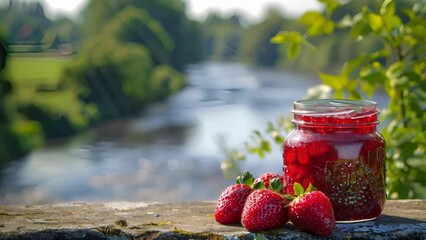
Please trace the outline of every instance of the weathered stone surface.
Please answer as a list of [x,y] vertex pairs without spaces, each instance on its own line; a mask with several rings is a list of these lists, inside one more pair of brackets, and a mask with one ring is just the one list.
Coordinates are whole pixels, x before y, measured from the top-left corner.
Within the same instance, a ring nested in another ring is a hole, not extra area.
[[[213,216],[215,202],[156,203],[146,203],[114,202],[112,203],[81,203],[46,205],[20,206],[0,206],[0,239],[131,239],[254,239],[256,235],[248,232],[241,225],[227,226],[216,223]],[[331,238],[336,239],[426,239],[426,200],[407,200],[405,201],[388,201],[382,215],[374,221],[352,224],[338,224],[338,228]],[[263,233],[269,239],[318,239],[314,236],[294,229],[291,223],[288,223],[285,228]]]

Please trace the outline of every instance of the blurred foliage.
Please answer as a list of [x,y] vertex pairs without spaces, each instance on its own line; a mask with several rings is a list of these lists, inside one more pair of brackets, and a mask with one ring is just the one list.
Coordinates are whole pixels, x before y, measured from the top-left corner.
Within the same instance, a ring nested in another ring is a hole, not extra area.
[[[129,6],[146,11],[150,18],[158,22],[171,39],[175,46],[169,55],[170,65],[179,70],[189,63],[201,60],[202,56],[202,49],[201,51],[202,41],[201,28],[197,23],[188,19],[185,11],[186,7],[183,1],[177,0],[165,0],[149,1],[127,0],[120,1],[108,0],[91,0],[84,10],[82,15],[85,23],[83,27],[84,35],[86,39],[103,31],[107,24],[111,19],[116,18],[116,14],[121,14],[121,11]],[[130,28],[126,30],[130,33],[139,34],[144,33],[143,29]]]
[[[215,60],[237,60],[245,62],[254,66],[283,68],[287,70],[312,73],[325,70],[333,72],[337,72],[341,63],[355,57],[362,52],[373,52],[382,47],[381,41],[373,36],[365,36],[363,41],[358,41],[349,34],[350,29],[339,27],[346,24],[348,17],[357,14],[363,7],[376,8],[380,5],[380,1],[358,0],[360,1],[351,1],[332,10],[333,14],[328,17],[316,12],[309,12],[299,19],[294,19],[282,14],[275,9],[271,9],[259,23],[248,24],[244,17],[237,14],[232,14],[228,17],[215,12],[211,13],[203,23],[205,35],[204,52],[207,58]],[[401,9],[411,6],[411,0],[399,1],[396,12],[403,20],[408,19],[403,16]],[[279,30],[281,34],[276,36],[273,42],[283,37],[293,39],[281,45],[271,44],[271,39]],[[308,28],[304,25],[316,22]],[[334,34],[318,34],[323,31]],[[305,37],[310,33],[309,42]],[[307,29],[305,35],[299,34]],[[337,25],[332,21],[340,21]]]
[[40,42],[44,34],[44,30],[52,26],[53,25],[52,21],[48,19],[45,15],[43,7],[40,3],[34,3],[30,4],[19,4],[11,6],[8,8],[0,9],[0,28],[3,32],[8,38],[8,44],[12,43],[15,44],[24,42],[31,43],[35,44]]
[[244,40],[241,44],[240,55],[241,53],[241,59],[247,59],[248,62],[259,66],[263,66],[274,67],[279,57],[276,45],[270,44],[270,40],[281,28],[284,24],[285,20],[279,12],[273,9],[270,9],[267,14],[267,18],[258,24],[251,26],[244,33]]
[[25,119],[21,119],[15,116],[13,106],[9,100],[11,97],[13,90],[12,83],[8,80],[4,71],[7,55],[8,53],[5,39],[0,33],[0,144],[0,167],[4,164],[6,159],[19,156],[19,154],[27,152],[36,147],[41,145],[43,141],[41,137],[41,129],[37,122],[30,121]]
[[[2,45],[0,53],[1,66],[0,79],[0,109],[2,124],[0,128],[0,160],[15,158],[42,144],[44,139],[49,139],[68,136],[97,122],[115,118],[130,116],[150,102],[161,100],[178,91],[184,86],[186,80],[181,72],[187,64],[198,61],[203,57],[202,44],[202,33],[200,24],[187,18],[184,4],[181,0],[132,1],[90,0],[83,12],[81,21],[75,22],[70,19],[62,17],[53,20],[46,17],[41,3],[15,0],[10,2],[10,6],[0,9],[0,33]],[[10,54],[6,57],[6,47]]]
[[241,16],[237,14],[233,14],[232,16],[228,17],[221,16],[221,14],[217,12],[211,12],[207,17],[203,24],[204,46],[204,54],[213,60],[237,60],[239,56],[239,46],[241,41],[242,41],[244,29],[243,24],[245,23],[245,19]]
[[185,6],[182,2],[173,0],[144,2],[140,1],[104,1],[94,0],[89,2],[83,14],[86,23],[82,28],[85,40],[73,64],[64,71],[62,85],[74,87],[82,100],[97,107],[97,120],[127,116],[138,110],[144,104],[161,99],[179,90],[185,83],[184,76],[174,69],[180,70],[188,63],[199,60],[202,52],[197,46],[201,46],[199,36],[199,27],[185,16]]
[[[339,73],[331,74],[320,72],[319,76],[324,85],[315,88],[310,91],[313,96],[329,98],[331,89],[334,98],[348,98],[359,99],[364,96],[372,97],[377,90],[384,89],[390,100],[388,106],[383,111],[381,117],[381,132],[387,142],[387,190],[390,198],[426,198],[426,165],[424,161],[426,156],[426,48],[426,4],[421,2],[386,0],[382,2],[375,1],[362,3],[355,1],[342,5],[339,1],[331,0],[322,0],[326,9],[325,13],[313,12],[307,12],[300,18],[300,22],[305,25],[304,33],[293,31],[279,31],[271,40],[274,44],[285,44],[288,58],[293,58],[303,53],[300,49],[304,45],[309,46],[309,52],[313,48],[312,44],[317,36],[345,34],[357,41],[371,43],[372,39],[380,44],[374,46],[373,50],[359,52],[346,61]],[[232,154],[224,162],[236,162],[240,159],[244,159],[246,154],[255,154],[262,157],[266,152],[270,152],[270,143],[278,138],[278,144],[282,144],[285,132],[290,131],[289,120],[285,121],[280,120],[277,124],[269,124],[264,135],[259,131],[254,131],[252,139],[247,143],[244,151],[240,151],[237,158],[232,159]],[[352,9],[352,12],[343,15],[340,9]],[[361,8],[353,8],[352,3],[363,4]],[[328,94],[321,93],[324,89]]]
[[[157,100],[176,92],[178,88],[172,88],[173,92],[168,88],[158,88],[152,77],[153,72],[162,65],[171,63],[170,55],[174,48],[174,44],[169,35],[158,21],[154,19],[144,10],[136,7],[128,6],[115,15],[98,32],[87,39],[72,65],[65,69],[63,76],[63,86],[75,86],[80,97],[87,103],[94,103],[98,108],[98,119],[116,118],[129,115],[139,109],[143,104]],[[171,86],[183,86],[184,80],[183,76],[171,67],[167,71],[162,72],[163,85],[167,84]]]

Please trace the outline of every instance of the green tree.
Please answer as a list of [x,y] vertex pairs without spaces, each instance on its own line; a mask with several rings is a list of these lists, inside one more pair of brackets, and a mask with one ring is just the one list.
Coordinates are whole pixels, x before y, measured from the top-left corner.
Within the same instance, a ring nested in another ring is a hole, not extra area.
[[63,16],[61,19],[55,20],[50,28],[46,29],[43,37],[42,42],[44,44],[44,48],[49,49],[57,49],[61,47],[61,44],[69,44],[75,47],[80,43],[81,39],[81,34],[78,25],[72,20]]
[[[141,105],[157,100],[177,90],[175,86],[183,86],[184,79],[181,74],[171,68],[161,71],[156,69],[166,69],[162,66],[170,63],[169,55],[174,50],[174,43],[158,21],[154,19],[143,9],[130,6],[117,13],[106,25],[103,29],[86,40],[73,65],[66,69],[63,75],[62,86],[67,87],[75,85],[76,90],[83,101],[97,107],[99,120],[127,116],[140,109]],[[164,89],[159,88],[158,81],[163,82],[159,85],[164,87]]]
[[40,126],[36,122],[28,121],[25,119],[19,119],[16,112],[16,108],[10,100],[13,90],[12,84],[8,80],[5,75],[3,70],[4,70],[8,53],[5,38],[0,35],[0,166],[4,164],[7,159],[20,156],[28,152],[33,148],[42,144],[42,135]]
[[242,25],[243,20],[242,19],[243,17],[237,14],[233,14],[228,18],[223,16],[216,12],[211,12],[203,23],[204,39],[205,44],[204,46],[204,50],[206,57],[211,59],[218,60],[234,60],[238,57],[240,50],[240,44],[242,40],[243,36],[244,28]]
[[11,8],[5,9],[0,9],[0,28],[3,28],[8,37],[8,44],[16,44],[25,42],[28,43],[40,43],[44,35],[44,30],[52,26],[52,22],[45,15],[43,6],[39,3],[29,3],[27,4],[14,4]]
[[121,11],[127,7],[132,6],[146,11],[152,19],[156,20],[168,34],[175,46],[169,56],[169,61],[172,66],[178,70],[182,70],[184,66],[189,63],[197,61],[202,58],[201,43],[202,36],[200,26],[195,22],[188,19],[185,12],[186,7],[183,1],[177,0],[140,1],[135,0],[113,1],[115,0],[91,0],[83,12],[84,23],[83,27],[86,38],[97,33],[102,31],[104,27],[107,27],[107,23]]

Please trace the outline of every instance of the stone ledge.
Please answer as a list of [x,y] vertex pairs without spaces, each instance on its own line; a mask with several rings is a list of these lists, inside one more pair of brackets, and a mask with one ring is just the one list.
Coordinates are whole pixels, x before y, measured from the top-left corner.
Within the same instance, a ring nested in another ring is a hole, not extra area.
[[[17,206],[0,206],[0,239],[59,239],[63,240],[70,239],[255,239],[255,234],[247,232],[241,225],[226,226],[216,223],[213,216],[215,202],[154,203],[134,202],[113,202],[111,203],[80,203],[45,205]],[[387,201],[385,209],[382,215],[374,221],[352,224],[338,224],[338,228],[333,234],[332,239],[426,239],[426,200],[400,200],[396,201]],[[267,239],[321,239],[310,234],[296,230],[291,223],[287,223],[285,228],[264,233]]]

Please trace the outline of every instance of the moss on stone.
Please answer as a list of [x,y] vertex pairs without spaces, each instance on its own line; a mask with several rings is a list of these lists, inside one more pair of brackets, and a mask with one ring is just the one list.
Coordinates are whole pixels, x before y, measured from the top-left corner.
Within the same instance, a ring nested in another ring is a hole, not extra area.
[[191,238],[200,239],[205,239],[220,240],[224,240],[224,236],[219,235],[214,233],[194,232],[187,231],[176,227],[174,227],[171,231],[176,234],[187,237]]
[[115,225],[122,227],[127,227],[128,225],[127,221],[124,219],[120,219],[116,221],[115,220]]
[[101,233],[107,236],[118,236],[124,233],[119,229],[114,226],[110,225],[111,226],[104,226],[96,228],[95,229]]
[[143,226],[165,226],[173,224],[171,223],[173,222],[164,221],[162,222],[152,222],[141,224]]

